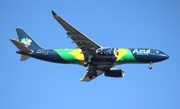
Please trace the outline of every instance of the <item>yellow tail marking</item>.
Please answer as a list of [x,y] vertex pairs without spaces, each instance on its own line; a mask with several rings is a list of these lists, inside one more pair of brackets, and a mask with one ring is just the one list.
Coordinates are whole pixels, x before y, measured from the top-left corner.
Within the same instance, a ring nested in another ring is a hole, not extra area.
[[78,50],[74,50],[69,53],[71,54],[83,64],[85,61],[84,56],[81,52],[83,51],[80,49],[76,49]]

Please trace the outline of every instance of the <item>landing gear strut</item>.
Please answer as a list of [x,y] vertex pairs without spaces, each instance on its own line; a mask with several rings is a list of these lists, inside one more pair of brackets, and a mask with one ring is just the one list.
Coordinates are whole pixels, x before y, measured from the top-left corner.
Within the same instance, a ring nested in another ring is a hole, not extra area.
[[97,72],[95,72],[97,71],[93,72],[93,76],[97,77],[95,76],[97,76]]
[[152,69],[152,64],[153,64],[151,60],[149,67],[149,69]]
[[89,55],[88,58],[85,59],[84,65],[86,68],[89,64],[90,66],[92,62],[91,61],[92,57],[93,59],[93,55]]
[[89,78],[90,79],[97,76],[98,74],[96,70],[97,70],[97,66],[96,65],[94,66],[89,68],[88,76]]
[[88,76],[90,79],[94,76],[95,78],[97,76],[97,72],[93,72],[92,74],[88,74]]
[[92,74],[88,74],[88,76],[90,79],[94,76],[95,78],[97,76],[97,72],[94,71]]
[[90,74],[88,76],[90,80],[93,76],[94,75]]
[[83,63],[85,68],[86,67],[89,65],[91,66],[92,64],[91,60],[89,60]]

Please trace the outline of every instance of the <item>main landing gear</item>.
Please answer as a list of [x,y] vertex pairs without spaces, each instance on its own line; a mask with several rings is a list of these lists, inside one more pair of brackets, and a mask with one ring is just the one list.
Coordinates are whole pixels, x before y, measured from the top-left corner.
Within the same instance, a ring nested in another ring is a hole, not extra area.
[[95,66],[89,68],[88,70],[88,74],[86,75],[90,78],[88,79],[92,79],[92,78],[97,76],[98,74],[96,70],[97,68],[96,64]]
[[89,55],[88,58],[85,59],[84,66],[87,67],[89,66],[89,68],[88,71],[89,69],[87,76],[90,78],[88,79],[92,79],[92,78],[97,76],[98,75],[96,71],[97,66],[95,65],[93,65],[92,59],[94,56],[93,55]]
[[152,69],[152,64],[153,64],[151,60],[149,67],[149,69]]
[[95,71],[92,73],[88,74],[89,79],[90,79],[94,76],[95,78],[97,76],[97,72]]
[[84,67],[88,67],[86,66],[91,65],[91,60],[89,58],[89,60],[84,62]]
[[87,67],[88,66],[88,62],[84,62],[84,67]]
[[91,61],[92,57],[93,59],[93,55],[89,55],[89,56],[86,60],[85,58],[86,62],[85,60],[84,65],[86,68],[89,64],[90,66],[92,62]]

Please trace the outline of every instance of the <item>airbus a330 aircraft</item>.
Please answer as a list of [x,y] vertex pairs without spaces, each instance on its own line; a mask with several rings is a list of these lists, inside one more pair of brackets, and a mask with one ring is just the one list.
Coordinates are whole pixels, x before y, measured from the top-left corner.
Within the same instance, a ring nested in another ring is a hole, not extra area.
[[124,70],[122,69],[115,69],[111,68],[117,65],[126,64],[145,63],[149,63],[149,69],[152,69],[152,64],[156,62],[159,62],[165,60],[169,58],[169,56],[163,52],[162,51],[148,48],[111,48],[103,47],[93,41],[76,29],[68,23],[55,13],[56,12],[51,11],[53,16],[62,26],[67,32],[68,38],[71,38],[74,44],[75,43],[76,44],[78,48],[74,49],[46,49],[37,44],[33,38],[29,35],[21,28],[16,28],[16,30],[19,41],[14,40],[10,39],[13,44],[20,50],[15,53],[21,54],[21,61],[25,61],[31,57],[38,59],[56,63],[69,64],[78,64],[84,66],[88,68],[87,71],[84,76],[81,80],[82,81],[88,82],[95,78],[104,73],[105,76],[119,78],[124,77]]

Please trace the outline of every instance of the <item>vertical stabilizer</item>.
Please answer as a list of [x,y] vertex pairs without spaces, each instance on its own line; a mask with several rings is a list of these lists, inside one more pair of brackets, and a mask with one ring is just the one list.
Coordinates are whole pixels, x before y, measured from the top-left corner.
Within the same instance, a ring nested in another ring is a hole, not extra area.
[[30,49],[33,50],[41,49],[43,47],[41,47],[34,41],[30,35],[27,34],[29,33],[27,33],[21,28],[16,28],[17,35],[20,43],[22,43],[25,47]]

